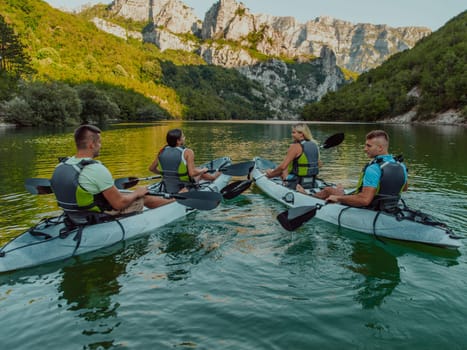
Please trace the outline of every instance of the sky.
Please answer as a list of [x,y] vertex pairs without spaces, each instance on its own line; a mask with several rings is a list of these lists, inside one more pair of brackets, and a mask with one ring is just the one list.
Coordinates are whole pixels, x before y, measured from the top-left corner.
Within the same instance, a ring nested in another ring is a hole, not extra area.
[[[292,16],[302,23],[320,16],[328,16],[354,23],[386,24],[392,27],[409,26],[418,26],[427,27],[434,31],[440,28],[449,20],[467,9],[467,0],[339,0],[236,0],[241,2],[255,14],[263,13],[278,16]],[[58,8],[76,9],[82,5],[100,3],[109,4],[112,0],[44,0],[51,5]],[[195,13],[200,19],[204,19],[204,15],[207,11],[218,0],[181,0],[187,5],[193,8]]]

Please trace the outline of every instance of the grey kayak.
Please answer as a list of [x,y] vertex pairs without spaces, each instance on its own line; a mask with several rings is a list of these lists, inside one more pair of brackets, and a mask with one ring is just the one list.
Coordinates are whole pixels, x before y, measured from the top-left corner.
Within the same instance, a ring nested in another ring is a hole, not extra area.
[[[274,168],[275,164],[268,160],[256,156],[254,160],[255,164],[252,175],[256,186],[269,196],[290,208],[311,207],[318,205],[319,209],[313,213],[318,219],[349,229],[377,237],[382,237],[391,239],[421,243],[436,246],[455,249],[462,246],[461,240],[445,225],[436,221],[428,215],[412,209],[402,206],[398,213],[390,213],[362,208],[351,207],[339,204],[331,204],[325,205],[324,201],[309,195],[301,193],[283,186],[281,178],[268,179],[264,174],[265,169]],[[323,181],[317,181],[317,190],[327,184]]]
[[[70,230],[66,228],[63,215],[44,220],[4,245],[0,250],[0,272],[4,272],[31,267],[55,261],[62,260],[110,246],[133,237],[149,233],[176,220],[184,217],[196,209],[183,204],[183,199],[154,209],[145,208],[141,213],[122,217],[104,222]],[[206,191],[218,194],[230,181],[232,175],[222,174],[215,181],[202,184],[200,191]],[[212,169],[217,169],[231,164],[230,158],[222,157],[202,165]],[[197,201],[197,195],[188,197],[187,203],[194,197]],[[157,189],[157,183],[153,188]]]

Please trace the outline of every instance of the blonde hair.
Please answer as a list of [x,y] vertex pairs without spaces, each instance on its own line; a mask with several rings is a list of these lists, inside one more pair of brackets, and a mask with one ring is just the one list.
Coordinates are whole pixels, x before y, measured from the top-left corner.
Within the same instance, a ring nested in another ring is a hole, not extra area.
[[294,125],[293,126],[292,128],[298,132],[302,133],[304,137],[305,140],[310,141],[314,141],[311,132],[309,128],[306,124],[302,123],[298,123]]

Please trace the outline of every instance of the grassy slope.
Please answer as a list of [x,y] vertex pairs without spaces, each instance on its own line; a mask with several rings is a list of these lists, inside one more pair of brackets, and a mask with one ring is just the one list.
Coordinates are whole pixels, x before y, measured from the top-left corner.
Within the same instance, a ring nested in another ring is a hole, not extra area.
[[154,45],[144,44],[134,40],[126,41],[98,30],[93,24],[76,15],[62,12],[53,8],[41,0],[0,0],[0,12],[20,36],[27,47],[34,67],[38,72],[36,79],[48,79],[66,81],[73,83],[87,81],[107,83],[125,87],[150,97],[170,113],[177,117],[181,116],[185,108],[174,90],[162,84],[156,82],[162,79],[159,60],[169,60],[177,64],[194,64],[199,65],[204,63],[199,57],[193,54],[181,52],[173,53],[162,53]]

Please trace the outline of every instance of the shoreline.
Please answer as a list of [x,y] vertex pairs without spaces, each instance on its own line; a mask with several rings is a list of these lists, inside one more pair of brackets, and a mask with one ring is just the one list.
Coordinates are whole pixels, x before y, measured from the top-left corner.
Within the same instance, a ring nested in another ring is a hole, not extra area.
[[[416,112],[412,111],[396,117],[375,121],[360,121],[356,122],[346,121],[302,121],[311,124],[375,124],[379,123],[386,124],[425,125],[445,125],[460,126],[467,127],[467,120],[460,116],[459,112],[452,110],[451,110],[438,114],[436,117],[428,120],[412,120],[416,117]],[[169,121],[180,122],[202,122],[225,123],[235,122],[242,123],[258,123],[265,124],[294,123],[301,122],[301,120],[279,120],[275,119],[257,120],[250,119],[240,120],[167,120],[163,122]],[[0,121],[0,128],[16,128],[17,125]],[[116,125],[128,122],[123,121],[121,122],[111,123]],[[138,123],[140,122],[133,122],[131,124]]]
[[452,110],[452,109],[445,112],[437,114],[434,118],[427,120],[413,120],[416,115],[416,111],[410,111],[402,115],[393,118],[389,118],[381,121],[383,123],[403,124],[426,125],[446,125],[467,126],[467,121],[460,115],[460,111]]

